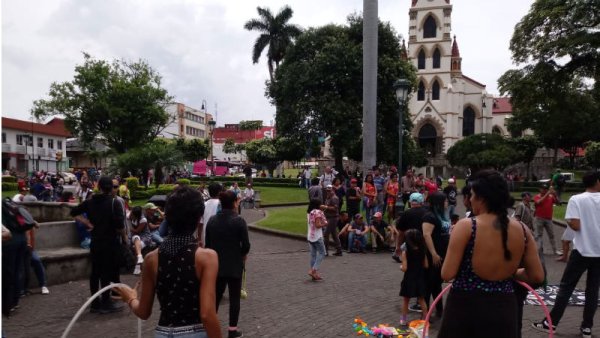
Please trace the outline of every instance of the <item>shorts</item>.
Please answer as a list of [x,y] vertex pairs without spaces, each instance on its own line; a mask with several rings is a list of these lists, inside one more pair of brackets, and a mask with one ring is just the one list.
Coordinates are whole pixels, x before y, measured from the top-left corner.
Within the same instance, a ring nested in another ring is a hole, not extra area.
[[575,234],[574,230],[569,227],[567,227],[564,232],[561,238],[562,241],[569,241],[569,242],[573,241]]

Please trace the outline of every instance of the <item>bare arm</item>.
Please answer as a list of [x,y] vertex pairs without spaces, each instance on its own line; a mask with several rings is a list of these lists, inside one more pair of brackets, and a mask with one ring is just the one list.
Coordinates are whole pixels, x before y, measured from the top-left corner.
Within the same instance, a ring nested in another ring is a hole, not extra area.
[[198,278],[201,282],[199,291],[200,295],[200,318],[209,337],[220,338],[221,334],[220,324],[216,310],[216,283],[218,268],[218,258],[216,252],[209,249],[198,249],[195,255],[196,273]]
[[408,263],[407,258],[406,251],[403,251],[401,255],[402,264],[401,267],[401,271],[406,272],[408,269]]
[[155,283],[158,265],[158,250],[154,250],[146,256],[143,264],[142,275],[140,284],[141,294],[139,298],[136,290],[129,287],[119,287],[115,289],[121,296],[124,302],[128,304],[134,314],[141,319],[145,320],[149,318],[152,312],[152,309],[155,296]]
[[449,281],[455,278],[463,258],[464,250],[468,242],[472,232],[470,219],[462,219],[455,225],[450,237],[448,249],[446,255],[441,271],[442,280]]
[[519,268],[514,276],[519,280],[524,281],[528,283],[533,284],[541,283],[544,279],[544,271],[539,257],[538,252],[537,246],[533,237],[529,229],[525,228],[527,239],[527,246],[526,250],[524,254],[523,261],[524,268]]
[[580,219],[567,219],[567,223],[571,229],[573,229],[574,231],[578,231],[582,228],[581,227]]
[[433,264],[438,267],[441,263],[441,258],[436,251],[435,248],[432,237],[432,234],[435,227],[435,225],[427,222],[423,222],[422,227],[423,233],[428,250],[431,254],[432,256]]

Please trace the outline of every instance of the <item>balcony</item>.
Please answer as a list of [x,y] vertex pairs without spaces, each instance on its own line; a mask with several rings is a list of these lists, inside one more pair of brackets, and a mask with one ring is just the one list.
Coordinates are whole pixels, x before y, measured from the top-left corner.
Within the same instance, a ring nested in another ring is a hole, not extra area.
[[25,145],[16,145],[15,150],[14,152],[18,154],[26,154],[27,150]]
[[3,143],[2,146],[2,152],[5,153],[10,153],[11,151],[11,144],[9,144]]
[[35,151],[35,155],[38,156],[45,157],[47,153],[45,148],[36,148]]
[[56,152],[56,150],[54,149],[47,149],[47,157],[51,158],[55,158]]

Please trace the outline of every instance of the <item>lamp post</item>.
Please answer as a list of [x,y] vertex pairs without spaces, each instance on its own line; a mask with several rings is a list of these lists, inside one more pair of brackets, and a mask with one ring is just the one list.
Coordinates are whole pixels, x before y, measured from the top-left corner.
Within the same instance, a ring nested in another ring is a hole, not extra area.
[[209,156],[211,163],[211,176],[214,175],[214,166],[213,147],[213,136],[214,130],[216,123],[216,121],[212,120],[212,119],[208,121],[210,136],[209,143],[210,141],[210,158]]
[[393,87],[395,91],[397,100],[400,106],[399,113],[399,154],[398,171],[402,176],[402,166],[403,132],[403,112],[406,105],[406,101],[411,89],[411,84],[408,80],[404,78],[400,78],[394,83]]

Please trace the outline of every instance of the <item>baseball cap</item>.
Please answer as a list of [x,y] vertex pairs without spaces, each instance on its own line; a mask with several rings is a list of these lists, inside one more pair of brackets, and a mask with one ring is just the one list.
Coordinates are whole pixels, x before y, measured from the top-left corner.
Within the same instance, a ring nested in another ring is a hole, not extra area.
[[352,178],[351,181],[351,183],[357,183],[357,179],[356,178]]
[[423,195],[421,193],[415,192],[409,196],[409,202],[419,203],[423,203],[424,201]]
[[530,196],[532,195],[528,192],[523,192],[521,195],[522,198],[526,196],[532,197]]
[[448,178],[448,183],[455,183],[455,180],[451,178],[449,180]]
[[330,184],[326,186],[327,191],[328,190],[332,190],[333,186]]
[[545,183],[541,185],[540,188],[541,189],[548,189],[549,187],[550,186],[546,183]]
[[146,203],[143,207],[143,209],[157,209],[157,206],[154,204],[150,202],[148,203]]
[[376,218],[380,218],[382,217],[382,213],[381,212],[377,212],[372,216]]
[[354,219],[362,219],[363,216],[359,213],[357,213],[356,215],[355,213]]

